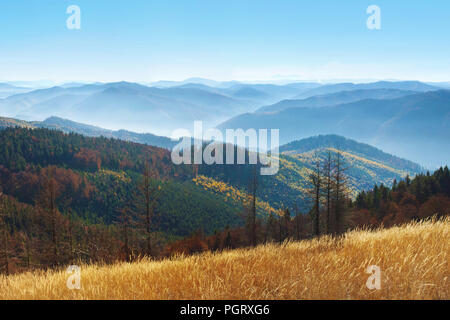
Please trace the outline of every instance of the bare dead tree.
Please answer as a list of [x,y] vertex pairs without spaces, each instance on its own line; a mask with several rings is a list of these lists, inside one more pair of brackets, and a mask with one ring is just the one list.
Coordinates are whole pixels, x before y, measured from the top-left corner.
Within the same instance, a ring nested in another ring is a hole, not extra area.
[[56,267],[59,263],[59,245],[58,241],[57,230],[58,210],[56,205],[57,191],[56,182],[54,176],[55,167],[49,167],[44,181],[41,186],[41,190],[38,201],[39,205],[45,213],[45,216],[50,228],[51,246],[51,265]]
[[8,242],[9,240],[9,234],[7,230],[6,220],[7,210],[6,205],[6,201],[3,196],[2,192],[0,192],[0,230],[2,243],[1,244],[2,254],[1,254],[3,262],[2,265],[3,272],[7,275],[9,275],[10,271],[10,267]]
[[328,234],[332,233],[331,218],[332,203],[333,183],[333,162],[332,155],[330,150],[328,150],[326,159],[324,165],[324,177],[325,181],[324,181],[326,208],[326,230]]
[[333,198],[334,207],[335,233],[339,233],[343,231],[343,223],[345,207],[345,201],[348,195],[348,181],[345,172],[347,169],[344,164],[344,161],[340,151],[338,150],[335,157],[335,167],[333,176],[334,194],[334,200]]
[[320,209],[321,209],[320,205],[322,198],[323,179],[322,175],[322,171],[320,159],[316,154],[316,160],[314,164],[313,171],[309,176],[309,183],[313,186],[309,191],[310,197],[312,198],[313,202],[312,214],[313,220],[313,232],[316,236],[320,236]]
[[258,186],[257,175],[256,169],[254,169],[251,185],[251,197],[250,195],[251,203],[251,207],[249,211],[248,222],[249,226],[249,233],[250,241],[252,246],[256,246],[257,242],[256,229],[256,195]]
[[150,167],[149,156],[147,155],[145,163],[144,172],[142,176],[142,182],[140,186],[140,191],[144,198],[144,225],[146,236],[146,255],[150,257],[153,255],[152,244],[152,228],[155,208],[157,203],[157,201],[161,194],[162,190],[161,186],[155,182],[158,176],[157,171],[152,171]]

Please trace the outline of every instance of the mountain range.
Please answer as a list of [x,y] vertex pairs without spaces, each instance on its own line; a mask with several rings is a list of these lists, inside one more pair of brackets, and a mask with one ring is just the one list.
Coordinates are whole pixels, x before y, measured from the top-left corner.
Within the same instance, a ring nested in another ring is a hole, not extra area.
[[43,121],[33,121],[29,122],[10,118],[0,117],[0,129],[10,127],[33,128],[31,129],[44,128],[61,131],[65,133],[77,133],[89,137],[101,137],[112,138],[154,146],[166,149],[170,149],[176,145],[179,142],[163,136],[159,136],[149,133],[138,133],[126,130],[110,130],[99,127],[76,122],[58,117],[52,117],[48,118]]
[[[263,108],[262,111],[273,111],[292,106],[322,106],[355,101],[368,98],[385,99],[430,90],[437,90],[438,87],[416,81],[396,82],[378,82],[366,84],[357,84],[347,83],[322,85],[318,83],[304,82],[290,83],[282,85],[258,83],[220,82],[195,78],[182,82],[154,83],[150,86],[126,82],[85,84],[79,83],[66,83],[58,86],[30,91],[31,89],[4,84],[4,90],[16,88],[0,101],[0,112],[2,116],[41,121],[52,116],[56,116],[113,129],[125,129],[141,132],[151,132],[155,134],[170,136],[173,131],[180,128],[191,129],[195,120],[203,120],[205,128],[213,127],[234,116],[244,113],[255,111],[262,106],[280,103],[281,105]],[[336,96],[316,97],[311,100],[291,101],[335,92]]]
[[31,91],[32,91],[32,89],[24,87],[14,85],[7,83],[0,83],[0,99],[17,94],[24,93]]
[[421,82],[417,81],[377,81],[379,82],[363,83],[359,84],[351,83],[346,83],[330,84],[311,89],[296,96],[295,99],[302,99],[314,96],[333,93],[344,91],[364,90],[383,89],[387,89],[406,90],[410,91],[423,92],[437,90],[440,88],[438,87]]
[[[448,111],[449,101],[448,92],[439,88],[444,84],[429,84],[416,81],[382,81],[370,83],[350,83],[324,84],[305,82],[282,84],[223,82],[195,78],[180,82],[162,82],[145,85],[127,82],[86,84],[78,83],[68,83],[58,86],[10,95],[0,101],[0,115],[26,120],[38,127],[38,120],[46,127],[54,126],[67,132],[83,123],[91,125],[77,128],[77,132],[87,131],[90,136],[103,136],[121,138],[136,142],[152,144],[167,148],[172,146],[172,141],[158,136],[170,136],[174,130],[182,128],[192,131],[194,120],[203,120],[204,129],[216,126],[221,129],[275,128],[280,130],[281,144],[320,134],[337,134],[373,145],[393,154],[419,162],[424,166],[432,168],[446,163],[449,155],[448,146]],[[63,123],[56,117],[70,119],[79,123]],[[135,132],[151,132],[152,134],[139,134]],[[5,88],[15,85],[5,84]]]
[[272,103],[288,98],[318,85],[305,83],[282,86],[263,84],[249,85],[235,84],[230,87],[220,88],[212,87],[202,84],[189,83],[176,86],[162,87],[149,87],[134,83],[120,82],[116,83],[80,85],[72,84],[36,90],[29,92],[12,95],[0,100],[0,114],[7,117],[12,117],[28,120],[37,120],[41,121],[52,116],[58,116],[81,122],[98,125],[113,129],[120,129],[125,128],[136,131],[157,133],[168,136],[176,129],[182,128],[191,129],[195,120],[202,120],[206,128],[215,126],[230,117],[244,112],[253,111],[261,105]]
[[[335,135],[321,135],[288,143],[280,147],[280,168],[278,174],[271,176],[261,177],[260,186],[260,206],[266,210],[276,210],[297,203],[302,210],[307,210],[309,204],[298,197],[309,188],[308,177],[313,169],[316,157],[323,158],[330,152],[334,154],[340,152],[349,169],[347,173],[350,181],[350,190],[353,195],[362,190],[369,189],[375,184],[391,185],[394,179],[399,180],[407,175],[413,176],[425,170],[421,166],[413,162],[386,153],[369,145]],[[119,148],[123,148],[119,140],[136,142],[162,148],[160,153],[166,153],[175,142],[167,138],[125,131],[113,131],[58,118],[53,117],[41,122],[29,122],[8,118],[0,118],[0,128],[15,127],[39,130],[43,128],[50,129],[55,132],[61,131],[67,134],[75,133],[90,137],[115,138],[117,142],[111,142]],[[202,177],[195,180],[195,184],[210,192],[223,194],[224,190],[228,190],[234,200],[240,199],[247,188],[251,174],[251,169],[237,165],[201,165],[198,170],[198,174]]]
[[450,156],[450,91],[444,90],[439,90],[406,95],[398,98],[381,100],[375,99],[366,99],[354,102],[322,107],[293,107],[270,113],[264,112],[246,113],[233,118],[217,127],[223,130],[241,128],[245,130],[251,128],[280,129],[280,143],[284,144],[294,140],[321,134],[337,134],[373,145],[387,152],[415,161],[426,167],[435,167],[447,163]]
[[417,93],[416,91],[393,89],[357,89],[359,90],[341,91],[334,93],[319,95],[303,99],[293,99],[283,100],[277,103],[259,108],[256,112],[275,112],[291,108],[307,107],[307,108],[331,106],[341,104],[354,102],[367,99],[378,99],[376,100],[392,99]]

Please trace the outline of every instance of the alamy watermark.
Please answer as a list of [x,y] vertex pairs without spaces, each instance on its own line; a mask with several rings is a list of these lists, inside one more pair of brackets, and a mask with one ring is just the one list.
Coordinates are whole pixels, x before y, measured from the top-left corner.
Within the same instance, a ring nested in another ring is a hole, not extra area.
[[279,169],[279,129],[270,129],[270,146],[269,143],[268,129],[248,129],[245,131],[242,129],[225,129],[225,140],[222,131],[215,129],[209,129],[203,132],[203,123],[200,121],[194,121],[194,135],[187,129],[177,129],[172,134],[172,139],[177,140],[182,137],[180,142],[172,149],[171,158],[173,163],[177,165],[184,164],[205,164],[209,165],[216,164],[246,164],[246,158],[248,155],[248,164],[262,164],[260,175],[276,175]]
[[80,267],[76,265],[72,265],[67,268],[66,273],[70,275],[66,281],[66,285],[69,290],[80,290],[81,288],[81,269]]
[[67,8],[66,13],[71,15],[66,19],[66,25],[69,30],[80,30],[81,28],[81,10],[79,6],[75,5],[71,5]]
[[367,8],[366,13],[370,15],[367,20],[366,23],[368,29],[371,30],[381,30],[381,10],[379,6],[375,5],[371,5]]
[[[369,30],[381,30],[381,10],[379,6],[375,5],[369,5],[366,10],[366,14],[370,15],[366,21],[366,25]],[[66,19],[66,25],[69,30],[81,30],[81,8],[77,5],[71,5],[66,9],[66,13],[71,15]]]
[[380,290],[381,288],[381,269],[380,267],[375,265],[370,265],[372,266],[367,267],[366,272],[367,274],[371,274],[369,277],[366,282],[366,287],[370,290]]

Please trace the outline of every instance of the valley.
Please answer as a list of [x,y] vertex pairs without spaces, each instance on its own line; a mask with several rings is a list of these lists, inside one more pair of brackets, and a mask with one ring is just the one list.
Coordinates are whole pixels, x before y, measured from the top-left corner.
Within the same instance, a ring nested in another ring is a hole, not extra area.
[[[417,113],[416,102],[420,100],[431,108],[441,108],[445,113],[448,92],[430,86],[409,82],[353,86],[355,90],[333,92],[334,87],[305,84],[293,85],[258,85],[230,84],[213,88],[203,84],[188,83],[157,88],[127,83],[83,85],[42,89],[4,99],[1,106],[14,102],[30,112],[39,112],[42,117],[50,105],[64,115],[80,101],[89,101],[91,95],[120,94],[126,100],[112,99],[113,104],[103,101],[101,105],[113,108],[114,114],[129,103],[139,105],[134,99],[149,94],[161,97],[160,89],[170,94],[171,98],[198,99],[198,90],[213,95],[229,96],[250,99],[255,113],[245,114],[232,118],[218,128],[234,128],[242,125],[244,130],[253,124],[258,129],[266,125],[281,129],[281,143],[277,157],[279,169],[275,175],[255,177],[255,170],[259,172],[260,164],[174,164],[170,152],[178,142],[164,136],[121,129],[112,130],[52,115],[40,121],[26,121],[11,117],[0,117],[0,185],[3,212],[7,213],[14,251],[8,264],[10,272],[69,263],[74,260],[113,263],[118,260],[135,261],[141,255],[162,259],[178,253],[190,254],[211,250],[246,247],[252,242],[281,241],[291,238],[299,240],[330,232],[330,228],[340,233],[362,225],[396,224],[410,221],[415,215],[430,216],[429,206],[441,212],[448,200],[435,190],[418,200],[423,186],[409,191],[398,199],[395,190],[406,181],[420,181],[428,169],[420,164],[385,152],[368,144],[348,138],[355,135],[364,142],[369,136],[363,130],[381,132],[376,127],[388,117],[395,117],[402,109]],[[334,182],[337,162],[344,181],[336,180],[344,198],[332,200],[321,193],[319,219],[312,192],[318,165],[325,170],[327,163],[331,165],[329,173]],[[386,204],[393,200],[400,208],[373,206],[372,193],[374,189]],[[403,211],[403,202],[410,194],[417,199],[417,213]],[[445,185],[448,171],[443,174],[434,173],[444,195],[448,192]],[[332,92],[303,99],[286,100],[300,91],[306,96],[317,90],[321,93]],[[252,236],[247,232],[252,213],[256,232]],[[303,127],[295,122],[299,114],[310,127]],[[433,128],[441,138],[446,125]],[[325,211],[327,206],[333,214],[331,222]],[[258,104],[277,102],[257,110]],[[321,118],[319,123],[312,121],[306,115]],[[183,102],[175,107],[184,115]],[[346,209],[338,214],[337,201]],[[52,247],[58,249],[57,259],[51,254]],[[39,248],[47,247],[46,255],[38,253]],[[90,114],[92,106],[77,114]],[[397,127],[403,133],[410,133],[406,127]],[[376,105],[377,117],[369,116]],[[76,104],[68,105],[64,102],[66,98]],[[47,236],[54,233],[57,243]],[[344,132],[347,136],[338,135],[333,132]],[[332,121],[341,121],[338,127]],[[146,115],[138,112],[143,120]],[[131,101],[125,95],[134,96]],[[391,138],[383,140],[397,142]],[[311,135],[300,139],[305,134]]]

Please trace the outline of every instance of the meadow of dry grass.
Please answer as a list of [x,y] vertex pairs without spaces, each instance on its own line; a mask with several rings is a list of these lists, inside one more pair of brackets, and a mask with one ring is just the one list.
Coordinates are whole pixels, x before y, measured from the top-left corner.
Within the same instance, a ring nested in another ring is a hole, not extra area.
[[[66,285],[68,276],[64,270],[27,273],[0,278],[0,299],[7,299],[450,299],[449,277],[450,273],[449,256],[450,218],[443,221],[428,221],[374,232],[362,231],[353,231],[338,240],[326,237],[315,240],[287,243],[280,245],[271,244],[251,249],[237,250],[214,254],[210,253],[188,257],[179,257],[159,262],[145,261],[108,266],[92,265],[82,266],[81,281],[83,287],[79,290],[69,290]],[[365,271],[370,264],[381,267],[381,290],[369,290],[366,286],[368,275]]]

